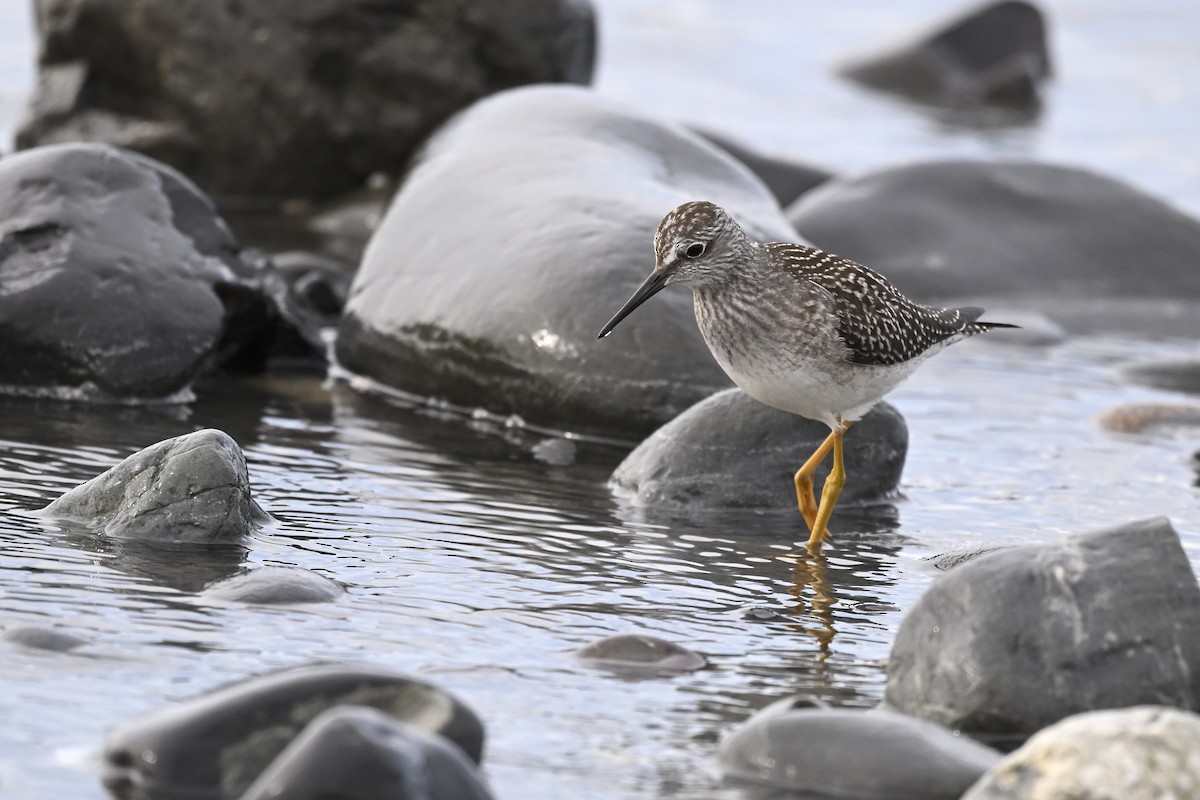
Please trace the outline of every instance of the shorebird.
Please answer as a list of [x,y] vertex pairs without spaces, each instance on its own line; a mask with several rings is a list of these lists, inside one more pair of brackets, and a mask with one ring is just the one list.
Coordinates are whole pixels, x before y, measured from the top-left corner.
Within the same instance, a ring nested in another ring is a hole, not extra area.
[[[799,508],[810,531],[808,548],[816,549],[828,535],[827,525],[844,483],[843,436],[848,428],[915,371],[922,362],[949,344],[991,329],[1017,326],[978,320],[984,309],[973,307],[943,309],[924,306],[907,299],[879,272],[837,255],[797,243],[751,241],[727,211],[707,201],[685,203],[664,216],[654,238],[656,262],[652,273],[600,331],[603,339],[631,312],[668,285],[681,284],[692,288],[696,323],[716,361],[741,389],[761,403],[829,425],[831,433],[793,476]],[[817,504],[813,484],[813,474],[832,450],[834,462]]]

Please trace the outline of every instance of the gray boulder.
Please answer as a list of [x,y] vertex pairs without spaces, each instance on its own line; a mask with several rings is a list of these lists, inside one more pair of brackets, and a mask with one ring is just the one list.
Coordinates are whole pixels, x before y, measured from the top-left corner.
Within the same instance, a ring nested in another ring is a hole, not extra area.
[[315,717],[244,793],[240,800],[332,800],[491,800],[492,796],[472,762],[449,740],[395,719],[375,709],[356,706],[338,706]]
[[275,567],[267,566],[222,580],[206,588],[201,595],[206,599],[266,605],[323,602],[334,600],[345,593],[341,585],[323,576],[308,570],[292,567]]
[[433,137],[393,201],[356,274],[337,338],[337,359],[348,370],[411,393],[521,417],[531,423],[568,430],[639,438],[729,382],[715,363],[696,328],[688,291],[667,291],[601,343],[596,333],[653,268],[653,235],[662,217],[681,202],[704,197],[725,206],[759,239],[796,238],[768,190],[744,166],[689,132],[575,87],[532,87],[499,94],[466,110]]
[[1089,800],[1157,800],[1193,798],[1200,792],[1200,715],[1163,707],[1147,706],[1111,711],[1098,711],[1072,716],[1036,734],[1023,747],[1008,755],[963,796],[963,800],[1058,800],[1062,798],[1085,798]]
[[242,251],[208,199],[181,173],[136,154],[101,145],[64,145],[37,149],[0,158],[0,391],[27,394],[67,393],[77,399],[156,399],[180,393],[203,370],[221,365],[246,368],[263,364],[282,315],[290,314],[286,285],[267,260]]
[[65,493],[40,511],[43,515],[77,523],[108,536],[158,542],[193,542],[206,543],[236,541],[250,532],[267,517],[251,498],[246,462],[238,445],[224,432],[208,429],[162,441],[142,450],[93,479]]
[[258,0],[235,3],[194,3],[182,14],[176,0],[38,0],[39,82],[17,140],[19,147],[82,140],[114,144],[143,152],[187,172],[209,191],[224,195],[319,196],[358,187],[374,172],[396,173],[426,134],[451,113],[492,92],[526,83],[590,81],[594,57],[594,18],[588,0],[422,0]]
[[1195,710],[1200,703],[1200,589],[1178,536],[1166,519],[1154,518],[1068,539],[1059,544],[1013,547],[978,556],[938,577],[902,621],[888,661],[887,703],[899,710],[975,736],[1018,742],[1046,726],[1077,712],[1149,703]]
[[[717,393],[695,405],[644,440],[615,470],[609,482],[618,492],[630,494],[637,504],[685,506],[700,508],[783,508],[796,505],[793,475],[830,433],[827,425],[765,406],[736,388]],[[840,500],[844,503],[881,501],[897,491],[907,449],[907,426],[895,407],[883,402],[847,431],[844,442],[847,482]],[[833,463],[830,457],[815,475],[818,492]]]
[[477,764],[482,756],[484,730],[476,714],[452,696],[431,684],[385,670],[329,663],[286,669],[234,683],[131,721],[111,731],[104,743],[105,785],[114,796],[155,798],[204,796],[236,800],[300,732],[322,712],[340,705],[369,706],[425,731],[447,737]]
[[1040,107],[1041,85],[1049,78],[1051,70],[1045,23],[1041,12],[1034,4],[1017,0],[1003,0],[982,5],[922,36],[891,49],[846,64],[840,71],[846,77],[870,87],[900,95],[917,102],[961,112],[976,112],[993,107],[1019,113],[1019,120]]
[[778,791],[810,793],[822,797],[854,798],[858,800],[955,800],[1001,758],[999,752],[929,722],[882,709],[862,710],[815,707],[803,700],[790,698],[762,709],[721,742],[717,758],[725,778],[736,782],[762,785]]
[[804,195],[787,213],[799,232],[818,246],[878,269],[914,298],[945,305],[975,300],[992,310],[1002,304],[1040,311],[1069,329],[1080,331],[1122,331],[1200,334],[1200,316],[1195,311],[1200,294],[1200,222],[1124,184],[1084,170],[1025,162],[944,161],[909,165],[831,181]]

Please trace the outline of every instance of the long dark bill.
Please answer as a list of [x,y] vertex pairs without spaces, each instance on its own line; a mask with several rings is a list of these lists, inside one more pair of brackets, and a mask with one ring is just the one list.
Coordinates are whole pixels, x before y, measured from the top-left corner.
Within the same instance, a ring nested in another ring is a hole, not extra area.
[[628,315],[644,302],[664,288],[668,276],[666,272],[655,271],[647,278],[624,305],[620,309],[604,326],[599,333],[598,338],[604,338]]

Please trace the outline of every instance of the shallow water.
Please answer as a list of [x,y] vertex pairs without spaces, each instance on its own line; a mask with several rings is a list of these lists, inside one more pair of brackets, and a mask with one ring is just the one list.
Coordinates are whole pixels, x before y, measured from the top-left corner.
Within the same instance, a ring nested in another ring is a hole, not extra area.
[[[839,511],[823,563],[797,557],[805,532],[795,511],[694,515],[631,507],[604,487],[622,449],[576,441],[570,465],[546,464],[543,435],[359,394],[311,375],[198,386],[193,404],[144,408],[99,407],[0,398],[0,627],[46,625],[90,641],[71,653],[46,653],[0,642],[0,796],[102,798],[92,759],[105,731],[123,720],[248,674],[316,659],[365,662],[426,676],[477,710],[487,725],[486,772],[499,798],[737,798],[739,790],[720,786],[709,765],[716,740],[754,710],[793,691],[815,694],[837,705],[871,706],[883,695],[885,660],[899,622],[934,575],[922,558],[979,543],[1031,543],[1158,513],[1172,518],[1194,564],[1200,563],[1200,490],[1192,455],[1200,445],[1198,430],[1137,436],[1105,433],[1095,417],[1121,402],[1176,402],[1188,398],[1131,384],[1120,366],[1143,359],[1196,357],[1195,343],[1122,337],[1081,337],[1045,349],[968,341],[934,358],[891,399],[908,418],[911,446],[900,499],[888,507]],[[786,2],[746,4],[745,19],[727,20],[725,3],[602,1],[604,43],[598,90],[674,115],[723,127],[776,150],[845,170],[934,155],[1015,153],[1085,164],[1123,177],[1187,207],[1200,210],[1194,141],[1200,55],[1193,47],[1200,9],[1160,1],[1156,15],[1095,3],[1054,3],[1059,80],[1038,126],[994,133],[945,128],[884,98],[857,91],[822,72],[834,58],[955,7],[929,1],[813,14]],[[257,500],[276,518],[243,549],[177,552],[134,548],[59,529],[25,513],[152,442],[206,426],[227,430],[245,449]],[[287,608],[256,608],[201,600],[195,592],[214,580],[261,565],[295,565],[332,577],[349,588],[337,603]],[[695,674],[635,681],[577,664],[569,651],[608,634],[650,632],[701,651],[711,666]],[[745,619],[747,607],[774,611],[768,620]]]

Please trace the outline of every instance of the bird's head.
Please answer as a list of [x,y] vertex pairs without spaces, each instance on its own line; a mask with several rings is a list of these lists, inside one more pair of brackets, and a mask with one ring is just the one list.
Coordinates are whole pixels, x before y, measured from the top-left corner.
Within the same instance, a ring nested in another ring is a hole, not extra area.
[[740,248],[746,244],[746,237],[741,228],[725,210],[708,201],[693,201],[681,205],[666,215],[660,223],[654,238],[656,261],[653,272],[611,320],[602,329],[598,337],[603,338],[623,319],[645,301],[668,285],[681,284],[696,287],[720,281],[738,261]]

